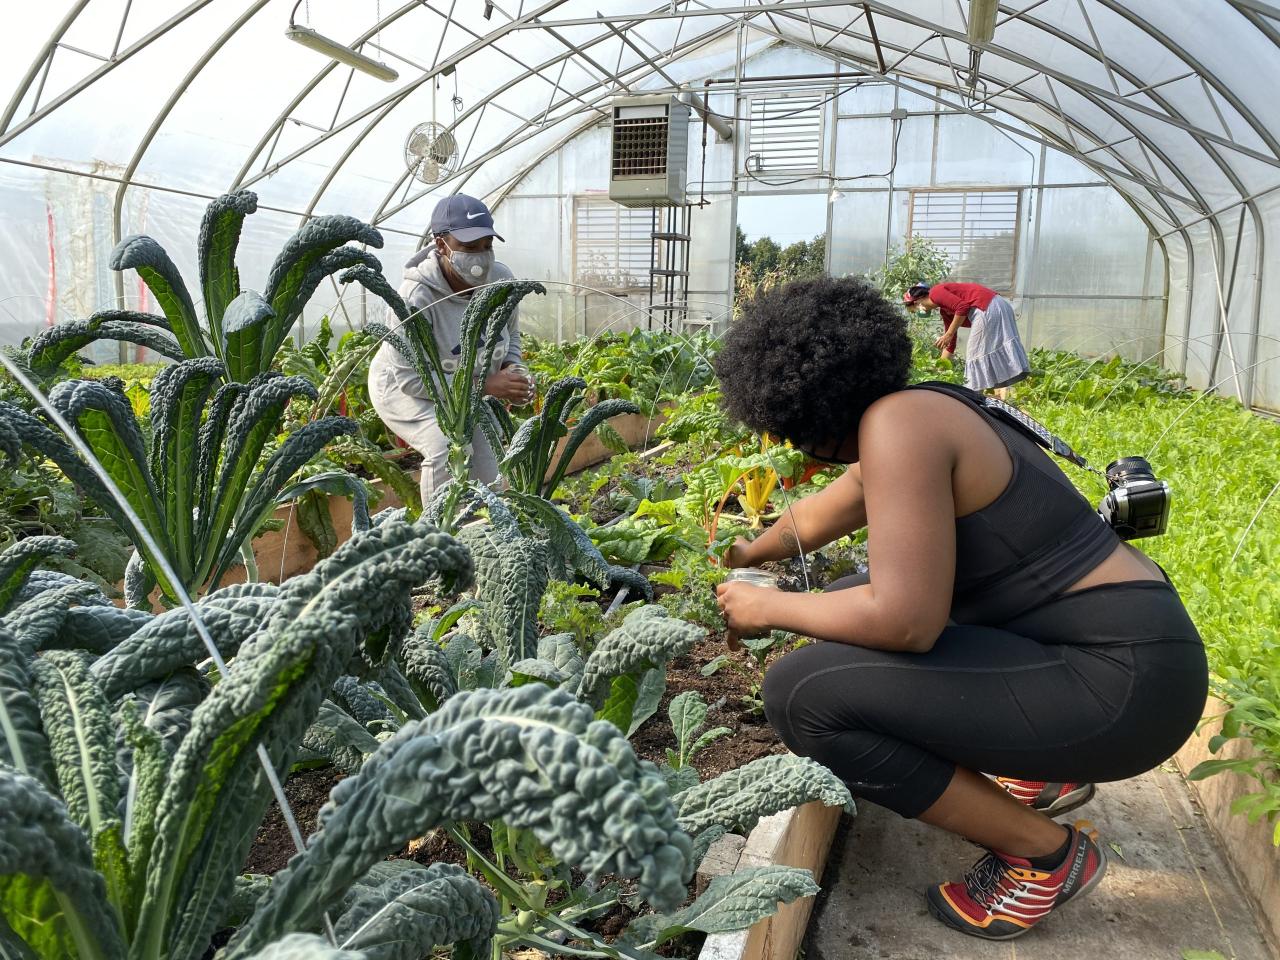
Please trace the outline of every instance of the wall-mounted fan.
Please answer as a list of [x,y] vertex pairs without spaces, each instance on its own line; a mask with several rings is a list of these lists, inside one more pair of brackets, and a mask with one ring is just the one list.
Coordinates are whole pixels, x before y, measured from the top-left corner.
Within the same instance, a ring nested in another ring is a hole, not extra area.
[[458,155],[457,141],[449,129],[434,121],[428,121],[415,126],[406,139],[404,151],[406,166],[415,178],[427,184],[439,183],[455,172]]

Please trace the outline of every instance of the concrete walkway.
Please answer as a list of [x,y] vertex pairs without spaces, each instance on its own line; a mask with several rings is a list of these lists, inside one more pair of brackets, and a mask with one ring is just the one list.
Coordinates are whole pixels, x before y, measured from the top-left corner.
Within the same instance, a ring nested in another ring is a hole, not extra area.
[[1088,818],[1099,828],[1110,865],[1102,884],[1017,940],[1003,943],[981,941],[949,930],[929,915],[922,891],[942,880],[958,879],[979,854],[978,848],[918,823],[903,820],[868,803],[861,804],[857,818],[845,819],[835,841],[805,944],[805,960],[1061,960],[1181,960],[1184,951],[1216,951],[1227,960],[1275,960],[1182,778],[1169,766],[1124,783],[1102,785],[1092,803],[1066,816],[1071,819]]

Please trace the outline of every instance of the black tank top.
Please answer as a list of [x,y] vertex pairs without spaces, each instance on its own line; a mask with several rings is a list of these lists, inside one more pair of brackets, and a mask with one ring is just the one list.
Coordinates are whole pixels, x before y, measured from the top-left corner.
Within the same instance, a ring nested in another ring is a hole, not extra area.
[[956,623],[1000,624],[1061,595],[1112,553],[1121,540],[1042,448],[1017,428],[993,416],[982,404],[980,395],[963,387],[941,382],[926,382],[907,389],[929,389],[955,398],[980,414],[1002,440],[1012,459],[1012,476],[1005,490],[988,506],[956,519],[956,571],[951,616]]

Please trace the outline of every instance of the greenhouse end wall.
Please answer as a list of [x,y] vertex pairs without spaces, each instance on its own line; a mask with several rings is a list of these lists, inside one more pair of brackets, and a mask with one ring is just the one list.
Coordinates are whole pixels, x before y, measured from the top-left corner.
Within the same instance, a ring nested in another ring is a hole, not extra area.
[[[726,144],[708,135],[704,155],[702,123],[694,116],[689,127],[689,200],[693,205],[690,252],[689,316],[699,323],[721,324],[731,312],[735,225],[742,205],[762,196],[827,199],[827,269],[834,275],[862,274],[877,268],[906,237],[914,201],[931,192],[1005,190],[1019,198],[1010,292],[1025,340],[1030,344],[1096,354],[1114,351],[1130,359],[1160,359],[1165,316],[1165,259],[1147,227],[1115,189],[1070,156],[996,128],[980,118],[885,83],[847,77],[769,85],[750,84],[750,77],[832,73],[832,63],[796,50],[775,47],[747,61],[737,95],[730,89],[711,96],[712,110],[739,118],[734,139]],[[574,256],[581,227],[575,216],[584,199],[607,197],[609,128],[603,121],[547,155],[500,201],[498,222],[537,225],[537,230],[513,233],[500,255],[520,274],[557,283],[544,304],[530,305],[531,329],[560,338],[646,323],[647,285],[609,288],[608,295],[571,288],[574,281],[591,285]],[[822,167],[783,187],[742,172],[750,141],[749,98],[783,91],[821,93]],[[1017,122],[993,111],[993,115],[1013,127]]]

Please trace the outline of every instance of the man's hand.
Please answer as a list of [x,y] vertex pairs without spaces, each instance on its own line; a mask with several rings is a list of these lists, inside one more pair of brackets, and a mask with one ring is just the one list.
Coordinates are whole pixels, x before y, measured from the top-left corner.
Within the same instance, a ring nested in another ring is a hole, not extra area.
[[727,625],[727,638],[731,650],[739,649],[738,638],[757,636],[771,628],[771,609],[776,597],[783,592],[774,588],[756,586],[740,582],[724,582],[716,587],[718,605]]
[[739,568],[753,565],[748,558],[751,541],[744,537],[738,537],[725,552],[723,558],[723,565],[728,568]]
[[534,388],[531,382],[522,375],[508,367],[489,375],[484,382],[484,393],[517,406],[522,406],[533,400]]
[[950,339],[951,335],[949,332],[945,332],[934,340],[934,346],[940,349],[943,349]]

